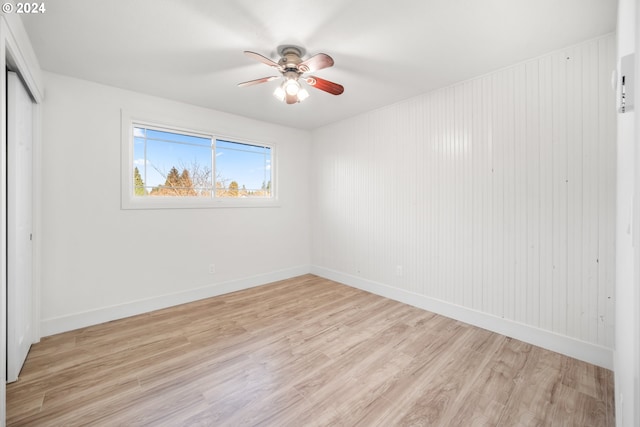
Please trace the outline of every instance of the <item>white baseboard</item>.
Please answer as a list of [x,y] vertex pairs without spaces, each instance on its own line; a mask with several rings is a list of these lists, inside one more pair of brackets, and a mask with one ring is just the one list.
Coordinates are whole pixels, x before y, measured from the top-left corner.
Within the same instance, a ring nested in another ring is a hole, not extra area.
[[273,272],[224,282],[182,292],[165,295],[53,318],[42,320],[40,329],[43,337],[165,308],[250,288],[310,273],[429,311],[507,336],[599,366],[613,370],[613,350],[563,335],[439,300],[319,266],[300,266]]
[[114,306],[110,306],[69,315],[46,319],[42,319],[40,330],[43,336],[47,336],[97,324],[145,313],[156,310],[199,300],[246,289],[310,273],[310,266],[299,266],[269,273],[214,284],[181,292],[159,296],[141,300],[133,301]]
[[492,315],[440,300],[396,288],[359,277],[318,266],[311,266],[310,273],[344,284],[432,312],[513,338],[608,369],[613,370],[613,350],[605,347],[583,341],[553,332]]

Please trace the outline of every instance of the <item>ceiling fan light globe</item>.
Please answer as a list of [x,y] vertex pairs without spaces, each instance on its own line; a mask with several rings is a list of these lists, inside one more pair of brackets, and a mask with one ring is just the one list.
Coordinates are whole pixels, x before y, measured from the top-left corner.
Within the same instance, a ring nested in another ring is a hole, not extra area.
[[297,95],[298,97],[298,102],[302,102],[303,101],[309,97],[309,94],[307,90],[303,88],[301,88],[298,93]]
[[279,86],[274,90],[273,94],[275,98],[283,102],[285,101],[285,96],[286,98],[285,90],[281,87],[283,86]]
[[294,80],[287,80],[284,84],[284,89],[288,95],[294,96],[297,95],[301,88],[298,82]]

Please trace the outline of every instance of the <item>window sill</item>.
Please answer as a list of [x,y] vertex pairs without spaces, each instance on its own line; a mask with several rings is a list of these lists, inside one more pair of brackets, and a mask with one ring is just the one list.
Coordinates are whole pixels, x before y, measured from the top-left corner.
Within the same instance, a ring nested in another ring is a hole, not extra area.
[[246,199],[242,198],[236,199],[190,199],[171,197],[142,197],[138,198],[123,199],[121,209],[126,210],[165,209],[199,209],[232,208],[272,208],[281,206],[277,199],[271,199],[267,200],[261,199]]

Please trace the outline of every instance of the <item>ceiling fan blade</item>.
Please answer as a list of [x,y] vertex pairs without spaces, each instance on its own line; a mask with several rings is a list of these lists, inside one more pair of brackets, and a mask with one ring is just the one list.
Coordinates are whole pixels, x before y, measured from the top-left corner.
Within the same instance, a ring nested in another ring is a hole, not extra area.
[[244,87],[262,83],[268,82],[279,78],[281,76],[269,76],[271,77],[266,77],[249,81],[238,83],[239,88],[240,87]]
[[298,69],[303,73],[312,72],[333,66],[334,62],[332,58],[328,55],[323,53],[319,53],[298,64]]
[[314,76],[310,76],[306,78],[306,83],[313,87],[324,91],[334,95],[339,95],[344,92],[344,88],[342,85],[326,80]]
[[251,58],[263,63],[271,67],[278,69],[280,69],[280,65],[272,60],[260,54],[250,51],[244,51],[245,55],[246,55]]

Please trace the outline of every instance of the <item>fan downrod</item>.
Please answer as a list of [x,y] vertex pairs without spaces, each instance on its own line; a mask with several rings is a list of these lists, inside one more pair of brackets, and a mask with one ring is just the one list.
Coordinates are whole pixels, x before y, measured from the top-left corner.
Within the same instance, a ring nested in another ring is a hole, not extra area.
[[299,46],[291,45],[282,45],[277,47],[277,52],[281,57],[285,56],[289,54],[292,54],[301,58],[306,54],[306,50],[303,48]]

